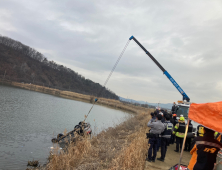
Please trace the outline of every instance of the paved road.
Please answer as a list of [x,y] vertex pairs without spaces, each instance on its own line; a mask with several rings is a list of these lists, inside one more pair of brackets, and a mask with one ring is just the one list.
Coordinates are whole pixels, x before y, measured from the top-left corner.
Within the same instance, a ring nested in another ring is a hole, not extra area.
[[[174,152],[174,151],[176,148],[176,144],[169,146],[167,151],[165,161],[163,162],[156,160],[156,161],[151,163],[147,161],[146,160],[145,169],[143,170],[168,170],[174,165],[179,163],[180,153]],[[191,157],[190,153],[186,151],[183,152],[182,164],[187,165],[188,165]],[[157,157],[158,159],[161,155],[160,151],[158,152],[157,153]]]

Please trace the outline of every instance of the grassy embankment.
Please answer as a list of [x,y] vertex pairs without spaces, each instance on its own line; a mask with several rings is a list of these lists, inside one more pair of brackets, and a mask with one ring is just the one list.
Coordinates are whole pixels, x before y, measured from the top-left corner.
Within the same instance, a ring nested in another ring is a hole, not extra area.
[[148,145],[145,133],[147,133],[149,129],[145,126],[150,118],[149,114],[150,110],[143,111],[138,109],[138,114],[133,117],[128,118],[126,121],[117,126],[113,128],[109,128],[101,132],[101,133],[89,140],[87,138],[83,138],[75,143],[71,143],[68,147],[67,152],[63,152],[60,154],[54,154],[51,159],[47,166],[47,170],[69,170],[73,169],[82,170],[100,170],[104,169],[109,170],[126,170],[130,169],[143,170],[145,165],[145,160],[148,148]]
[[[122,169],[132,169],[143,170],[145,163],[145,159],[147,152],[148,146],[146,137],[145,133],[148,132],[147,123],[150,118],[149,114],[151,109],[144,108],[132,105],[128,105],[123,103],[119,101],[101,98],[98,100],[98,104],[105,105],[114,108],[136,113],[135,116],[128,117],[124,122],[117,126],[113,128],[109,128],[101,132],[101,133],[89,140],[86,138],[81,138],[76,142],[69,145],[66,152],[62,152],[59,154],[55,154],[51,157],[50,161],[45,168],[49,170],[67,170],[76,169],[80,170],[87,169],[87,170],[94,169],[92,170],[99,169],[115,170]],[[11,82],[8,85],[35,91],[49,94],[61,97],[89,102],[94,99],[90,96],[84,95],[72,92],[66,91],[62,91],[41,86],[19,83],[15,82]]]
[[[46,87],[32,84],[26,84],[17,82],[9,81],[4,81],[0,79],[0,84],[2,84],[20,88],[38,92],[44,93],[52,95],[69,99],[78,100],[91,103],[94,101],[94,97],[89,95],[86,95],[69,91],[64,91],[56,89]],[[99,98],[99,99],[96,104],[103,105],[113,108],[128,111],[128,112],[137,113],[138,107],[138,106],[131,105],[123,103],[117,100],[108,99],[104,98]]]

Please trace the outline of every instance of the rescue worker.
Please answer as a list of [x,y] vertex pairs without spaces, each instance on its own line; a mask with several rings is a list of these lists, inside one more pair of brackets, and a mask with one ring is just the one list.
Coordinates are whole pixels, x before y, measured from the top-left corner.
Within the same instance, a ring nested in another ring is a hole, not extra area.
[[[173,125],[174,128],[177,123],[177,118],[176,120],[177,115],[175,114],[171,115],[173,116],[171,120],[171,122]],[[171,135],[171,139],[170,143],[173,144],[174,144],[175,140],[175,134],[173,134]]]
[[204,128],[204,133],[206,134],[202,137],[200,136],[195,138],[194,143],[194,145],[190,153],[192,156],[188,166],[189,170],[213,170],[214,166],[214,164],[216,161],[217,154],[220,149],[221,147],[222,149],[222,144],[214,138],[214,131],[210,129],[206,128]]
[[[187,137],[186,140],[185,144],[185,148],[184,151],[190,151],[191,149],[191,140],[192,138],[191,137]],[[192,133],[193,129],[193,124],[192,126],[191,119],[189,122],[188,133]]]
[[198,125],[197,128],[197,136],[202,136],[203,138],[204,134],[204,127],[202,125]]
[[[153,122],[150,120],[147,125],[147,126],[151,128],[150,131],[149,138],[149,142],[148,142],[150,145],[148,152],[148,158],[145,159],[150,162],[155,162],[157,150],[157,145],[159,137],[160,134],[164,131],[165,127],[163,123],[161,121],[162,117],[159,113],[157,116],[157,118],[155,122]],[[152,154],[153,152],[153,156]]]
[[180,122],[176,124],[174,128],[173,134],[175,134],[176,138],[176,150],[173,151],[178,152],[179,152],[179,147],[181,152],[182,146],[182,145],[185,133],[185,121],[184,117],[180,117],[179,121]]
[[173,115],[176,111],[176,103],[174,102],[171,110],[172,112]]
[[165,157],[167,150],[167,146],[169,145],[171,137],[173,125],[170,121],[170,117],[169,115],[165,115],[165,120],[164,124],[165,128],[162,134],[161,135],[161,157],[156,159],[162,161],[164,162]]
[[174,114],[172,116],[171,122],[174,126],[178,123],[177,116],[178,115]]

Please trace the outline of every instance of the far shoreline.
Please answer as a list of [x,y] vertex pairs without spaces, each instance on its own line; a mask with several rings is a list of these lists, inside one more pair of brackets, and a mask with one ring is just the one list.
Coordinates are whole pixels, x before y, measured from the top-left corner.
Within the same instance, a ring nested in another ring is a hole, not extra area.
[[[0,79],[0,85],[9,86],[23,89],[33,91],[51,95],[67,99],[79,101],[89,103],[93,103],[96,97],[94,96],[86,95],[79,93],[69,91],[65,91],[38,85],[25,83],[21,83],[7,80]],[[124,103],[118,100],[103,98],[100,97],[96,103],[96,104],[107,107],[111,109],[118,110],[129,113],[130,114],[137,114],[139,109],[140,110],[143,109],[144,111],[147,109],[142,107]]]

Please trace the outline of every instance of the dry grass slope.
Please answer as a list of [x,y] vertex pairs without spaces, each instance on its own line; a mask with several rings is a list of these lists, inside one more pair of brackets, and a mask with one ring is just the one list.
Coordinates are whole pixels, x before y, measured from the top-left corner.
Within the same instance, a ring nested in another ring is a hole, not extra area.
[[46,169],[53,170],[71,170],[75,169],[80,170],[99,170],[103,169],[110,170],[122,170],[135,169],[140,170],[144,169],[145,162],[145,158],[147,153],[148,146],[147,141],[145,134],[148,130],[147,126],[146,128],[147,121],[151,118],[148,116],[150,111],[144,112],[140,111],[140,113],[134,117],[130,117],[124,122],[114,128],[110,128],[102,132],[98,135],[89,140],[87,138],[83,138],[75,143],[71,143],[67,148],[67,152],[63,152],[59,154],[54,153],[54,155],[48,164]]

